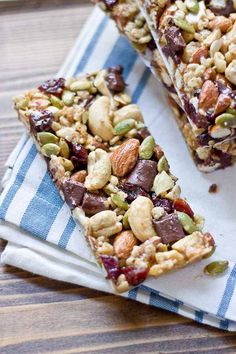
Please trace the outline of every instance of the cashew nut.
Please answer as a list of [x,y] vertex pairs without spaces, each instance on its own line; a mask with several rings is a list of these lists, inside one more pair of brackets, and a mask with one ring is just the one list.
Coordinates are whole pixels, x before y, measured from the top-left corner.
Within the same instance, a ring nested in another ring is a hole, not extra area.
[[85,180],[85,187],[89,190],[91,191],[100,189],[104,187],[105,185],[109,180],[111,176],[111,164],[109,156],[104,150],[100,149],[96,149],[95,151],[90,152],[89,156],[88,157],[88,174]]
[[89,223],[91,235],[95,237],[103,236],[108,237],[120,232],[122,229],[122,224],[117,220],[117,216],[115,212],[110,210],[106,210],[108,211],[103,211],[96,214],[89,219]]
[[106,70],[102,70],[100,71],[99,71],[94,81],[94,85],[99,91],[102,94],[109,97],[111,95],[106,83],[105,78],[107,74],[107,72]]
[[141,196],[140,195],[137,199],[132,202],[129,210],[129,214],[128,219],[131,229],[136,237],[142,242],[143,242],[150,238],[157,235],[153,227],[152,222],[152,211],[153,207],[154,207],[152,202],[149,198]]
[[88,122],[89,128],[93,135],[97,135],[101,137],[104,141],[108,141],[112,139],[113,137],[113,128],[110,119],[109,115],[110,111],[110,101],[108,97],[106,96],[101,96],[90,106],[89,111]]
[[138,122],[143,122],[143,117],[141,112],[139,108],[136,104],[129,104],[114,112],[114,125],[115,125],[124,120],[132,118],[133,119]]

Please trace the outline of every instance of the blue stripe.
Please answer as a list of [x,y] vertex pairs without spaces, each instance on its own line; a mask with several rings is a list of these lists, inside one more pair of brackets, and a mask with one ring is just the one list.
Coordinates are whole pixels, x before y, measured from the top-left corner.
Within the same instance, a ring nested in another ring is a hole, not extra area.
[[114,45],[110,54],[105,62],[104,67],[105,68],[122,63],[123,69],[124,67],[124,71],[123,73],[124,79],[128,79],[127,78],[134,64],[138,57],[137,53],[134,50],[129,43],[126,38],[120,36]]
[[86,49],[75,71],[75,75],[83,71],[90,57],[95,49],[96,45],[97,44],[100,37],[104,31],[108,22],[108,18],[105,16],[101,21],[99,25],[98,24],[98,29],[93,36]]
[[137,103],[147,83],[147,82],[151,75],[151,71],[147,68],[146,68],[132,96],[132,101],[133,103]]
[[131,299],[136,300],[137,298],[139,287],[138,287],[131,289],[128,293],[128,297]]
[[36,193],[29,204],[21,220],[20,226],[24,229],[33,234],[39,237],[44,240],[46,240],[49,231],[57,215],[63,204],[63,202],[58,191],[56,187],[52,181],[48,173],[46,172],[42,180]]
[[200,310],[199,311],[195,311],[195,320],[200,323],[204,322],[203,321],[204,316],[204,312]]
[[146,292],[150,293],[149,304],[156,307],[170,311],[176,313],[178,313],[180,304],[184,304],[180,301],[176,300],[172,300],[165,298],[162,296],[161,296],[159,292],[147,286],[142,284],[141,286],[140,284],[140,289],[144,290]]
[[58,245],[59,246],[65,249],[66,248],[72,234],[76,226],[75,221],[74,221],[71,216],[60,238]]
[[234,292],[235,287],[236,283],[236,263],[233,268],[227,281],[224,293],[220,304],[217,313],[217,315],[221,317],[225,317],[227,311]]
[[228,330],[229,324],[229,322],[226,318],[225,320],[221,320],[220,323],[220,329],[224,330]]
[[33,145],[30,149],[27,155],[19,169],[17,174],[15,180],[8,191],[1,205],[0,210],[0,219],[4,219],[6,215],[8,209],[15,195],[23,183],[28,170],[30,167],[37,153],[36,147]]

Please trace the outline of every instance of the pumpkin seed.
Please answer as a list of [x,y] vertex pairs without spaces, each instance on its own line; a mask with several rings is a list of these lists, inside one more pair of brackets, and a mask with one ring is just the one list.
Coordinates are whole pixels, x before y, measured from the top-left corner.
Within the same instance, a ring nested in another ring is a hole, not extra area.
[[139,157],[143,159],[149,160],[152,156],[154,151],[155,144],[155,140],[154,139],[151,135],[145,138],[140,146],[139,151]]
[[51,95],[50,100],[51,104],[59,109],[63,108],[64,105],[62,101],[57,97],[53,95]]
[[77,81],[73,82],[70,86],[70,89],[75,92],[81,90],[89,90],[91,88],[92,84],[90,81],[86,80],[80,80],[82,81]]
[[177,18],[174,18],[174,22],[176,26],[177,26],[181,29],[189,33],[195,34],[195,30],[193,26],[186,20],[179,17],[175,17]]
[[203,255],[203,259],[206,259],[211,257],[214,253],[216,249],[216,246],[213,246],[211,251],[207,254],[204,256]]
[[232,108],[228,108],[226,111],[226,113],[229,113],[236,116],[236,109]]
[[211,276],[215,276],[221,274],[227,270],[229,265],[229,262],[227,261],[215,261],[207,265],[204,269],[204,273],[207,275]]
[[49,132],[41,132],[37,133],[37,140],[41,143],[39,144],[44,145],[50,143],[57,143],[58,141],[58,137],[55,135]]
[[169,165],[167,160],[165,156],[162,156],[158,162],[157,167],[158,172],[167,171],[165,172],[169,171]]
[[66,106],[71,106],[74,102],[75,93],[67,90],[64,90],[62,94],[62,100]]
[[124,215],[122,221],[124,229],[128,230],[129,228],[130,230],[130,225],[128,219],[128,210]]
[[189,11],[195,14],[197,14],[199,11],[199,5],[197,0],[186,0],[185,3],[186,6]]
[[61,138],[59,142],[60,151],[60,155],[65,158],[68,159],[68,158],[70,154],[69,146],[68,145],[66,141],[62,138]]
[[135,125],[135,120],[133,119],[126,119],[117,124],[114,128],[114,134],[117,135],[124,135],[130,131]]
[[60,160],[62,164],[65,169],[65,170],[70,172],[73,171],[74,167],[74,166],[71,160],[61,157],[60,156]]
[[112,201],[115,205],[121,209],[126,210],[128,210],[129,206],[129,204],[122,199],[118,194],[112,194],[111,197]]
[[190,216],[185,213],[181,212],[177,212],[179,220],[184,230],[189,234],[191,234],[198,230],[197,226],[194,223]]
[[51,157],[53,155],[58,155],[60,151],[60,147],[58,145],[51,143],[49,143],[42,146],[41,151],[44,156]]
[[236,127],[236,116],[232,114],[228,113],[223,113],[216,118],[215,123],[223,127],[227,127],[225,128],[232,127]]

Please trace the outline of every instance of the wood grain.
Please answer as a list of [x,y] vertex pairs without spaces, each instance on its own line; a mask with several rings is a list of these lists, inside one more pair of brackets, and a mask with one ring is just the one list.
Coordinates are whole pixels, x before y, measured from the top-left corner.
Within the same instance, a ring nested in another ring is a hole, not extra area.
[[[1,265],[0,270],[0,353],[8,354],[13,353],[95,353],[99,354],[148,353],[236,353],[236,338],[234,334],[199,325],[188,319],[154,308],[89,289],[48,279],[7,266]],[[1,36],[0,47],[1,58],[0,73],[0,175],[2,175],[4,162],[22,133],[23,128],[18,122],[11,103],[11,97],[15,94],[36,85],[43,80],[53,76],[59,68],[91,10],[91,6],[88,1],[59,0],[43,1],[22,1],[0,2],[0,32]],[[4,246],[3,241],[0,245],[0,252]]]

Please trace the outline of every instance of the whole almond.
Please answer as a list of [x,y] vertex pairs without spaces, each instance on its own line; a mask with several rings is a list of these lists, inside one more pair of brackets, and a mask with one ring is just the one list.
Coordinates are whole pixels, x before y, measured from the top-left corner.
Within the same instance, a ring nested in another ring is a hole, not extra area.
[[203,77],[205,81],[208,80],[214,81],[216,78],[216,73],[215,69],[211,68],[207,68],[205,72],[204,73],[204,77]]
[[208,80],[203,84],[199,98],[199,108],[205,110],[203,111],[207,111],[209,108],[213,108],[215,105],[217,101],[218,97],[218,90],[217,88],[212,81]]
[[215,109],[215,114],[217,115],[223,112],[229,107],[231,102],[231,98],[228,96],[224,94],[220,94],[217,101]]
[[140,142],[136,139],[129,139],[121,145],[112,153],[111,158],[112,169],[115,176],[122,177],[129,173],[134,167],[137,161],[138,157]]
[[230,27],[232,26],[232,22],[231,19],[227,18],[223,16],[217,16],[210,22],[209,27],[212,29],[219,28],[223,33],[227,32]]
[[134,232],[127,230],[129,231],[124,231],[118,234],[115,238],[113,245],[114,251],[116,255],[120,258],[128,258],[134,246],[137,245],[137,240],[133,233]]
[[192,63],[200,63],[201,58],[203,57],[207,58],[208,54],[208,50],[207,47],[203,47],[205,46],[198,48],[193,54],[192,59]]
[[84,183],[85,179],[87,175],[87,172],[84,170],[80,170],[82,171],[74,172],[76,173],[72,174],[71,179],[77,182]]

